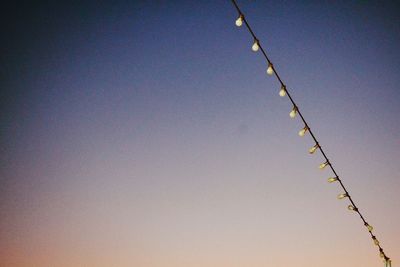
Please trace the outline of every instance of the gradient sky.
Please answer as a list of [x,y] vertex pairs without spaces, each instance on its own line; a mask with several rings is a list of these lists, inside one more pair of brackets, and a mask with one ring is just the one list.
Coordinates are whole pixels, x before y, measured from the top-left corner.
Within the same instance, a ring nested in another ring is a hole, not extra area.
[[[347,209],[348,201],[335,199],[341,190],[337,184],[328,184],[326,180],[331,174],[330,170],[318,170],[322,157],[319,152],[311,156],[306,152],[313,143],[309,135],[300,138],[297,133],[303,126],[298,118],[293,120],[288,117],[291,106],[289,100],[278,96],[279,84],[276,79],[265,74],[266,65],[261,54],[251,51],[252,39],[247,29],[234,26],[237,13],[230,1],[104,1],[62,4],[56,0],[49,3],[20,3],[2,8],[1,78],[0,229],[0,266],[11,267],[135,266],[140,267],[204,267],[275,266],[374,267],[383,265],[377,250],[358,217]],[[394,3],[359,1],[311,2],[289,1],[238,1],[240,6],[334,166],[396,266],[400,261],[400,90],[400,8]]]

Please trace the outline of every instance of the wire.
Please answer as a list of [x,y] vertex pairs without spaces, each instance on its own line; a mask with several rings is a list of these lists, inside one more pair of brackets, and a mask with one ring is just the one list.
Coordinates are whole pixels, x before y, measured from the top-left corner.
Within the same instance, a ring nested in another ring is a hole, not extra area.
[[390,262],[390,258],[386,255],[378,240],[372,232],[372,227],[368,223],[365,218],[362,214],[349,193],[345,186],[343,182],[340,178],[332,164],[328,158],[314,134],[306,121],[299,108],[292,97],[283,81],[276,70],[270,59],[267,55],[259,40],[251,28],[246,18],[243,13],[240,9],[235,0],[231,0],[236,9],[239,14],[239,18],[244,22],[248,30],[258,45],[270,68],[272,68],[273,72],[280,83],[282,88],[285,90],[288,97],[293,105],[294,110],[298,113],[301,119],[305,126],[305,129],[307,129],[315,143],[315,145],[318,147],[326,161],[326,163],[330,168],[334,174],[336,179],[344,191],[345,195],[343,196],[348,198],[352,205],[352,210],[356,212],[367,228],[370,235],[376,245],[379,249],[380,254],[385,260],[385,262]]

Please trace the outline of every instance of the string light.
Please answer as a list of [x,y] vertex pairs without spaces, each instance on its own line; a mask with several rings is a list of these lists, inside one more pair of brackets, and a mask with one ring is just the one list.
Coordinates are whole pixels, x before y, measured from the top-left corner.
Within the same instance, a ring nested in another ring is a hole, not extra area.
[[379,242],[377,238],[373,235],[372,238],[374,242],[375,245],[378,246],[379,246]]
[[274,71],[271,63],[269,63],[268,66],[267,71],[266,71],[268,75],[273,75]]
[[309,153],[312,154],[316,153],[315,152],[319,147],[319,145],[317,144],[315,145],[309,149]]
[[329,179],[328,177],[328,182],[331,183],[332,183],[338,180],[338,178],[336,177],[330,177]]
[[235,23],[237,25],[235,26],[241,27],[243,23],[244,16],[241,14],[240,14]]
[[322,162],[319,166],[319,169],[323,169],[330,163],[327,161],[323,163]]
[[336,171],[330,163],[325,153],[319,145],[317,140],[312,131],[308,128],[307,123],[301,113],[298,109],[296,104],[291,96],[287,90],[281,78],[276,71],[271,62],[271,61],[262,47],[260,47],[259,42],[256,36],[250,26],[247,20],[245,20],[244,16],[240,9],[235,0],[232,0],[232,2],[238,12],[239,16],[236,20],[235,24],[239,27],[243,25],[245,21],[245,25],[252,36],[254,41],[252,48],[253,51],[257,51],[260,49],[268,64],[267,73],[269,75],[275,74],[275,76],[281,84],[281,88],[279,92],[279,96],[283,97],[287,95],[289,99],[293,105],[293,108],[289,114],[291,118],[295,118],[298,112],[301,119],[306,127],[299,131],[299,135],[302,136],[309,130],[310,135],[316,144],[308,150],[311,155],[319,148],[323,157],[326,161],[318,166],[320,169],[324,169],[328,164],[335,176],[328,178],[328,182],[331,183],[338,181],[340,186],[346,192],[338,195],[338,199],[342,199],[348,197],[352,205],[348,205],[348,209],[354,211],[358,214],[371,235],[375,245],[379,246],[380,257],[384,258],[385,267],[391,267],[391,262],[390,258],[386,256],[376,237],[372,233],[373,227],[367,223],[364,217],[355,205],[352,199],[347,192],[348,192],[342,181],[339,178]]
[[373,227],[366,222],[364,223],[366,224],[364,224],[367,228],[369,232],[372,232],[373,231]]
[[301,137],[305,135],[305,134],[308,130],[308,128],[306,125],[304,128],[300,130],[298,134],[300,135],[298,136],[302,136]]
[[281,88],[279,92],[279,95],[282,97],[286,96],[286,89],[284,85],[281,85]]
[[358,209],[352,205],[348,205],[348,209],[352,211],[358,211]]
[[289,115],[291,118],[295,118],[297,113],[297,108],[298,107],[294,106],[289,114]]
[[252,47],[252,51],[257,52],[259,49],[259,41],[256,39],[255,39],[253,44]]

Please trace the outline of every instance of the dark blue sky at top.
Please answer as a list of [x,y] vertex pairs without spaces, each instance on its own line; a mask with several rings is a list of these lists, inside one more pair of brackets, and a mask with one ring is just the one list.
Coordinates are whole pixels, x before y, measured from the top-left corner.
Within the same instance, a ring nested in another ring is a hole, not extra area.
[[[184,133],[190,136],[211,130],[210,137],[218,130],[209,127],[215,122],[223,127],[224,120],[238,120],[238,129],[246,129],[253,124],[266,123],[260,115],[270,108],[273,113],[283,109],[273,104],[277,101],[265,92],[265,88],[278,88],[278,84],[271,79],[265,79],[265,63],[261,56],[250,51],[251,37],[244,28],[232,27],[237,14],[230,1],[206,2],[177,1],[102,1],[62,3],[58,2],[16,3],[4,8],[2,52],[2,141],[4,162],[11,162],[24,154],[28,159],[58,143],[63,143],[63,149],[73,152],[77,144],[83,145],[96,136],[105,143],[115,140],[141,140],[139,136],[171,133],[175,130],[193,129]],[[400,56],[398,49],[400,38],[398,7],[395,3],[359,2],[258,2],[238,2],[257,35],[281,75],[306,114],[329,111],[333,127],[341,121],[344,115],[334,110],[338,108],[350,119],[364,113],[363,126],[372,118],[385,129],[381,134],[393,136],[398,133],[399,70]],[[327,123],[319,126],[321,130],[327,129]],[[367,131],[375,125],[359,131]]]
[[[150,91],[165,94],[162,98],[167,101],[181,97],[195,98],[201,95],[215,93],[211,84],[217,80],[238,76],[239,72],[257,71],[262,63],[261,57],[253,59],[253,65],[240,70],[231,65],[240,65],[244,58],[251,56],[243,53],[239,44],[251,42],[250,36],[242,30],[235,35],[231,33],[238,30],[228,24],[236,14],[229,1],[208,2],[172,1],[143,2],[139,1],[125,1],[109,2],[102,1],[85,3],[19,3],[4,8],[3,59],[3,77],[8,112],[22,111],[25,104],[42,102],[51,97],[72,101],[81,94],[106,98],[120,93],[127,94],[143,97]],[[398,66],[400,57],[398,52],[399,26],[398,6],[393,3],[356,2],[348,3],[309,2],[302,4],[288,1],[283,3],[240,3],[259,37],[278,67],[285,68],[290,75],[284,75],[289,84],[301,83],[296,75],[310,80],[308,68],[315,70],[314,75],[321,75],[325,72],[349,77],[361,73],[372,73],[380,76],[381,82],[373,86],[389,87],[399,79],[393,69],[387,70],[384,66]],[[109,86],[117,88],[129,86],[134,89],[117,92],[103,89]],[[53,88],[47,80],[54,82],[62,80],[67,88]],[[143,81],[155,90],[141,89]],[[89,87],[84,90],[73,86],[78,84]],[[251,80],[246,77],[238,82],[245,84]],[[360,70],[357,66],[359,62],[366,63]],[[195,86],[206,87],[201,90]]]
[[[157,131],[158,125],[178,123],[177,128],[189,126],[179,122],[188,120],[190,125],[198,125],[198,132],[218,114],[235,115],[247,112],[250,106],[258,104],[259,112],[263,112],[261,102],[251,103],[256,99],[264,98],[267,106],[274,101],[265,96],[265,64],[262,57],[248,51],[252,41],[246,29],[231,26],[237,14],[230,1],[206,2],[176,1],[102,1],[62,3],[58,2],[18,3],[12,4],[3,9],[2,74],[2,146],[11,151],[20,146],[23,152],[38,137],[54,138],[83,125],[97,134],[103,130],[119,129],[124,138],[136,133],[127,124],[133,123],[151,131]],[[312,112],[324,106],[334,114],[337,103],[329,103],[332,98],[341,100],[341,108],[350,113],[358,111],[375,116],[380,111],[381,120],[390,120],[384,125],[391,134],[397,133],[398,92],[400,56],[398,49],[400,38],[398,7],[395,3],[359,2],[264,2],[239,2],[264,47],[282,76],[298,101]],[[279,86],[268,80],[266,85]],[[254,92],[248,90],[257,87]]]

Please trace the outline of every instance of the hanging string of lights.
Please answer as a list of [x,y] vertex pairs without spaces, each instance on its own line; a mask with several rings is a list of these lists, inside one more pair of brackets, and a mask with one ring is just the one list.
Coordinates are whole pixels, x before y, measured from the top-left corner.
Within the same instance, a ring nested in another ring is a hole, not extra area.
[[308,124],[300,111],[298,106],[293,99],[286,86],[277,72],[269,57],[268,57],[259,40],[251,28],[243,13],[240,9],[235,0],[231,0],[239,15],[235,22],[236,26],[240,27],[244,24],[252,36],[254,41],[252,47],[251,46],[252,51],[256,52],[260,50],[265,58],[268,64],[266,72],[269,76],[275,75],[281,85],[279,93],[281,97],[287,96],[292,103],[293,107],[289,114],[290,118],[295,118],[297,113],[304,124],[304,127],[298,132],[299,136],[303,136],[308,132],[316,144],[309,149],[309,153],[313,154],[318,150],[320,151],[325,161],[319,165],[319,169],[323,169],[329,166],[334,175],[328,178],[328,182],[331,183],[337,182],[344,192],[337,196],[338,199],[348,199],[350,203],[347,208],[351,211],[356,212],[359,216],[370,235],[374,243],[378,248],[380,257],[384,259],[385,267],[391,267],[391,259],[386,255],[377,238],[373,232],[373,228],[366,220],[355,203],[353,199],[344,185],[343,181],[339,177],[333,165],[326,155],[320,144],[311,130]]

